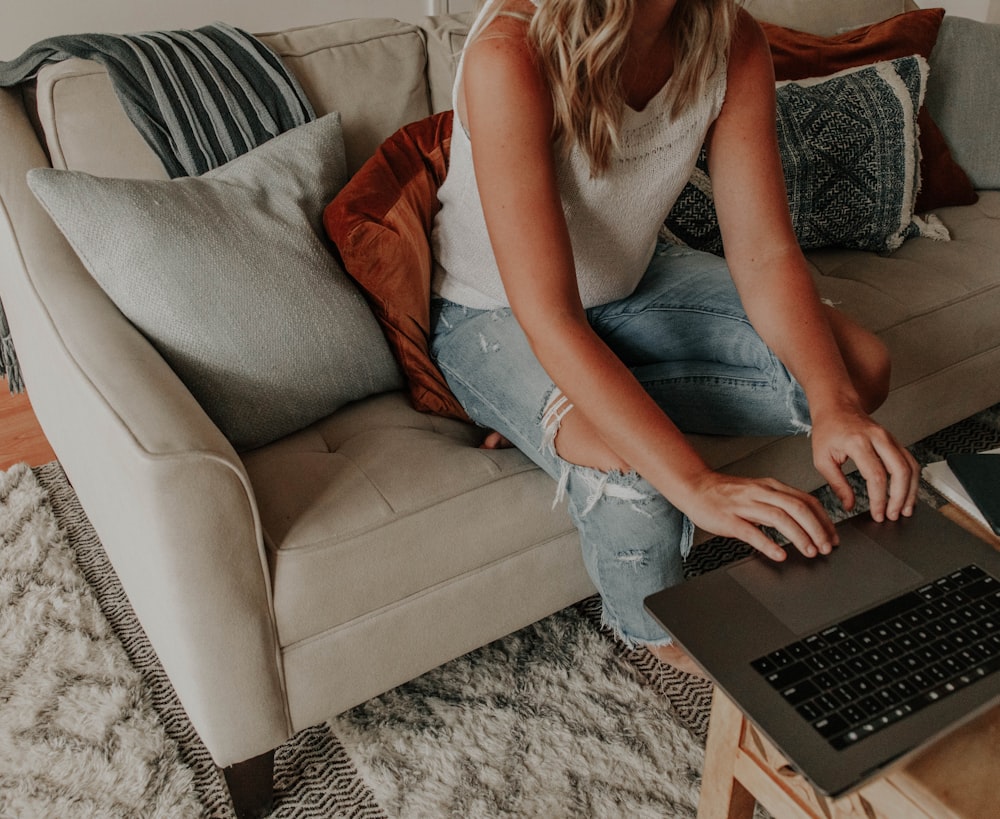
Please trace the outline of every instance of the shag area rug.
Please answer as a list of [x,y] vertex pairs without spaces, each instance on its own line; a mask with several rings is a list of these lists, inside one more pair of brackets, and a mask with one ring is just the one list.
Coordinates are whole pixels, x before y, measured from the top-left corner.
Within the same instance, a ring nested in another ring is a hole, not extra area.
[[[290,739],[276,754],[276,817],[609,817],[694,817],[712,687],[657,664],[646,652],[625,650],[600,628],[598,603],[593,598],[469,654]],[[0,817],[232,817],[224,781],[194,732],[131,609],[98,540],[58,464],[32,470],[22,465],[0,474]],[[1000,445],[1000,407],[995,407],[917,444],[912,450],[922,463]],[[738,543],[715,538],[693,552],[690,573],[706,571],[746,553]],[[937,505],[942,501],[925,487],[924,498]]]

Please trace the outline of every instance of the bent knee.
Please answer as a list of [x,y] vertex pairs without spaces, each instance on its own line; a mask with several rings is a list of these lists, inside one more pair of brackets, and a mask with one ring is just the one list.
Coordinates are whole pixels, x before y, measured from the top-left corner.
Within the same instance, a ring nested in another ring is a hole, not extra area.
[[891,379],[891,356],[884,342],[875,335],[833,307],[827,305],[832,330],[852,381],[860,397],[864,410],[872,412],[884,403],[889,394]]
[[874,335],[869,335],[869,339],[860,352],[851,370],[851,374],[866,412],[872,412],[882,405],[888,397],[891,380],[891,356],[885,344]]
[[608,472],[617,471],[628,474],[632,468],[605,443],[594,426],[580,412],[573,412],[573,406],[557,388],[550,398],[543,413],[542,424],[545,429],[545,439],[549,441],[555,453],[562,459],[572,464]]

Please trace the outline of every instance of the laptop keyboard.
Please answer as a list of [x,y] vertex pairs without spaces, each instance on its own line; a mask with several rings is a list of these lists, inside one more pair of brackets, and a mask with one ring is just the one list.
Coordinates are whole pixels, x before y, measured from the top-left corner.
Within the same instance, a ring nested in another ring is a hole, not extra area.
[[754,661],[752,665],[809,724],[840,751],[974,682],[1000,670],[1000,581],[977,566],[970,565],[846,620],[803,638]]

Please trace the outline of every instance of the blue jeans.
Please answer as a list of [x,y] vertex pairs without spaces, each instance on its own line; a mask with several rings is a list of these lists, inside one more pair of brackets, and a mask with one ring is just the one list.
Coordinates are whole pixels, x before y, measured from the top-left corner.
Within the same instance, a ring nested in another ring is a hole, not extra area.
[[[564,461],[553,445],[560,418],[572,407],[536,360],[511,309],[476,310],[437,298],[433,301],[431,353],[456,397],[476,423],[501,433],[557,481],[556,500],[566,495],[570,516],[579,531],[585,565],[602,598],[604,620],[625,643],[666,644],[670,638],[642,607],[645,596],[683,580],[683,562],[692,546],[693,526],[684,515],[637,473],[605,472]],[[586,310],[590,324],[682,431],[709,434],[775,435],[807,432],[810,424],[806,395],[749,324],[723,258],[661,243],[636,291],[627,298]]]

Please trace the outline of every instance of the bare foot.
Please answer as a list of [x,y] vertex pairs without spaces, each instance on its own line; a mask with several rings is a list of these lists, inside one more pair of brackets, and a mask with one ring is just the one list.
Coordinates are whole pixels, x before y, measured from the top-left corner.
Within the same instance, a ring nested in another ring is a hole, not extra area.
[[499,432],[491,431],[485,438],[479,448],[486,449],[500,449],[511,448],[513,445],[503,436]]
[[675,644],[656,646],[647,646],[647,648],[656,659],[681,671],[707,680],[708,678],[698,665],[692,660],[690,656]]

